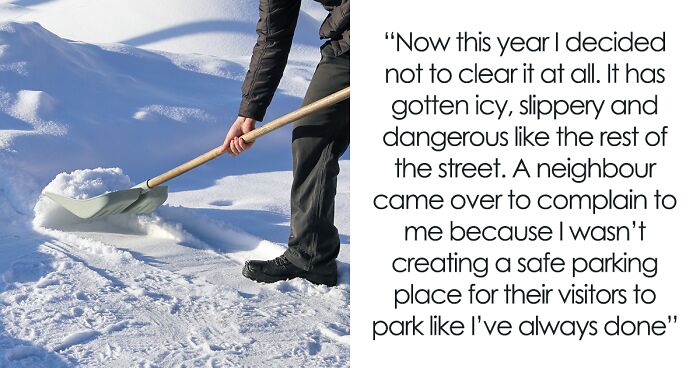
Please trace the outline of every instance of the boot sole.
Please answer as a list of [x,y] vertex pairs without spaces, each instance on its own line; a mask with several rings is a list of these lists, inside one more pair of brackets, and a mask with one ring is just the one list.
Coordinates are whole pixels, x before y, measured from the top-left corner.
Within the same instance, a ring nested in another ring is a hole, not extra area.
[[337,285],[337,276],[331,277],[320,275],[311,274],[311,273],[302,274],[292,277],[278,277],[272,276],[265,274],[257,274],[252,271],[248,268],[247,264],[243,267],[242,272],[243,276],[254,281],[265,283],[273,283],[279,281],[285,281],[290,280],[296,278],[303,278],[314,284],[319,285],[323,285],[327,286],[332,287]]

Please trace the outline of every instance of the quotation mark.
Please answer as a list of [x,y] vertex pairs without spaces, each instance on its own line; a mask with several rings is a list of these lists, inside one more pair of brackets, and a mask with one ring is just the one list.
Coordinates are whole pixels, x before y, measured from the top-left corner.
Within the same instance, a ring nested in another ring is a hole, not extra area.
[[385,39],[392,39],[393,41],[394,37],[395,39],[394,32],[388,33],[390,32],[386,32],[385,35]]
[[677,317],[676,315],[670,316],[672,315],[668,315],[668,319],[669,323],[676,323],[677,321]]

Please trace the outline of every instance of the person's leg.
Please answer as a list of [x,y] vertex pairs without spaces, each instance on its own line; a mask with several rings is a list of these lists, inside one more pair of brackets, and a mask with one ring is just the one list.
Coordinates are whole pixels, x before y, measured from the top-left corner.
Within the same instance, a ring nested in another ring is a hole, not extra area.
[[[335,260],[339,251],[340,243],[337,229],[334,225],[334,211],[337,176],[339,172],[338,158],[347,150],[350,138],[350,102],[347,100],[301,119],[294,124],[292,147],[293,173],[294,178],[291,193],[291,232],[287,250],[283,257],[270,261],[249,261],[244,268],[243,274],[252,279],[264,282],[270,282],[295,277],[304,277],[315,283],[335,285],[337,281],[337,270]],[[344,88],[350,85],[350,58],[349,53],[338,56],[333,55],[331,47],[323,47],[322,58],[316,70],[304,99],[304,106]]]
[[[339,170],[338,159],[347,149],[350,139],[350,101],[346,100],[320,112],[309,116],[296,122],[294,126],[292,148],[294,178],[291,193],[291,232],[288,249],[285,255],[294,265],[308,271],[325,274],[332,272],[334,276],[337,272],[335,262],[340,246],[338,232],[334,224],[334,211],[337,177]],[[350,85],[350,58],[349,53],[338,56],[332,55],[332,47],[325,47],[322,52],[323,56],[306,93],[304,104],[310,103],[344,88]]]

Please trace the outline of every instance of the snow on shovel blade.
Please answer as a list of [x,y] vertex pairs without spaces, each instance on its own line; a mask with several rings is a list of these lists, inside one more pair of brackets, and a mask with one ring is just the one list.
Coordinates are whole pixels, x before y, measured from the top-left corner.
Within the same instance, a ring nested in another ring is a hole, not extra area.
[[147,190],[137,187],[104,194],[99,196],[87,199],[76,199],[48,192],[43,194],[58,204],[77,216],[84,219],[91,219],[106,216],[124,213],[146,213],[151,212],[164,203],[167,198],[167,187],[163,186]]

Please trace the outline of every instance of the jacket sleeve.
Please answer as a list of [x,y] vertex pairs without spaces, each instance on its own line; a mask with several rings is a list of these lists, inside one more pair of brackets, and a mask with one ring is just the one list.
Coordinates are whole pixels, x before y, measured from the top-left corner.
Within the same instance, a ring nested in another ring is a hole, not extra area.
[[348,0],[343,2],[330,11],[321,28],[319,33],[320,37],[324,39],[326,38],[335,39],[339,37],[343,32],[349,28],[350,24],[350,0]]
[[252,118],[258,121],[262,120],[282,77],[289,55],[301,5],[301,0],[260,0],[260,16],[256,28],[258,36],[253,52],[249,68],[242,87],[242,98],[239,110],[239,116]]

